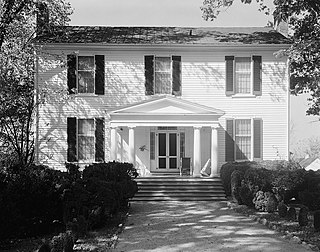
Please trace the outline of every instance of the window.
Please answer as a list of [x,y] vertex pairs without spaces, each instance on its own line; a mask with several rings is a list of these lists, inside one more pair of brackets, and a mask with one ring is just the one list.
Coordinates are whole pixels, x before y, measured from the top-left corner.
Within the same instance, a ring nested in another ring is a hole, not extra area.
[[226,161],[235,161],[261,159],[262,157],[262,120],[259,118],[255,118],[253,119],[227,119],[226,122],[225,147],[225,153]]
[[94,119],[79,119],[78,122],[78,159],[82,161],[89,161],[93,162],[94,160],[95,148],[94,143],[95,145],[95,130]]
[[249,119],[244,119],[242,120],[235,120],[235,134],[236,154],[236,160],[250,160],[251,158],[251,120]]
[[171,94],[172,86],[172,77],[171,62],[171,58],[169,57],[155,57],[155,71],[154,69],[155,75],[155,94]]
[[94,57],[92,56],[80,56],[79,55],[77,64],[78,82],[78,93],[94,93],[95,70],[94,61]]
[[70,162],[84,162],[88,163],[104,161],[104,119],[102,118],[78,119],[74,117],[69,117],[71,118],[67,118],[67,144],[68,142],[67,160]]
[[262,77],[261,73],[262,73],[262,56],[243,57],[225,56],[226,64],[226,94],[229,95],[237,94],[254,95],[262,95],[262,80],[261,82]]
[[84,56],[77,56],[72,54],[67,56],[67,65],[68,69],[67,74],[67,78],[69,93],[72,94],[78,93],[79,94],[92,94],[103,95],[105,87],[105,70],[104,55]]
[[159,56],[149,55],[145,57],[145,91],[146,95],[163,94],[172,94],[177,96],[181,96],[181,56],[171,56],[173,57],[165,56]]
[[239,57],[235,59],[235,85],[236,93],[246,94],[250,94],[251,92],[251,59],[248,57],[243,57],[239,58]]

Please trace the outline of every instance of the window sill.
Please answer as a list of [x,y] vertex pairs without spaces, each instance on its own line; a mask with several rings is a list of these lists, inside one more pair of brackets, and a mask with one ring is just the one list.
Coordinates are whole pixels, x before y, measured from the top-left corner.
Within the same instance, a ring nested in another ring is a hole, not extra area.
[[258,96],[251,94],[235,94],[230,97],[234,98],[255,98]]
[[75,94],[75,97],[96,97],[99,95],[92,93],[79,93]]

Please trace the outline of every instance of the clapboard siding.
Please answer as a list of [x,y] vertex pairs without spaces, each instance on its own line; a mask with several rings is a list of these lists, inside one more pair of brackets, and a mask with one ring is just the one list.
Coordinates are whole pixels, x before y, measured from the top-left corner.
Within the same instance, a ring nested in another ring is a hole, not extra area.
[[[151,98],[145,95],[144,76],[144,55],[180,55],[182,60],[182,99],[223,110],[225,114],[220,120],[221,127],[218,131],[219,151],[219,165],[225,161],[225,151],[224,144],[225,138],[226,118],[261,118],[263,122],[263,159],[278,159],[278,154],[283,158],[288,158],[288,95],[287,86],[288,80],[286,59],[276,59],[273,55],[273,51],[260,51],[250,47],[250,53],[230,49],[226,52],[210,49],[210,51],[197,52],[181,49],[177,52],[172,49],[165,51],[152,51],[149,47],[148,51],[137,51],[107,50],[103,52],[79,52],[79,54],[92,55],[96,54],[105,55],[105,95],[77,95],[72,99],[62,102],[51,101],[41,106],[39,113],[40,117],[39,124],[39,156],[41,161],[53,167],[62,168],[66,160],[67,146],[66,136],[67,117],[91,118],[98,117],[107,117],[107,110],[119,106]],[[252,98],[234,98],[225,94],[225,55],[243,56],[262,55],[262,95]],[[56,89],[67,90],[67,70],[57,61],[44,61],[40,57],[39,88],[52,87]],[[109,156],[110,142],[109,124],[107,119],[105,125],[106,134],[105,148],[107,161]],[[186,132],[186,140],[189,144],[188,154],[192,155],[193,129],[189,128]],[[203,147],[202,161],[203,165],[210,155],[210,146],[207,142]],[[201,131],[201,140],[210,139],[211,129],[204,127]],[[147,158],[144,152],[140,163],[145,163]],[[145,134],[146,130],[138,129],[137,133]],[[71,53],[64,50],[64,55]]]

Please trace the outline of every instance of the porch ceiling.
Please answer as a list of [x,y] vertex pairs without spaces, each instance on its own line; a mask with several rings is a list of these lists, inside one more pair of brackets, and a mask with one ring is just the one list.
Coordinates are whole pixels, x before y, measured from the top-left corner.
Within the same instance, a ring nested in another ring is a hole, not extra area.
[[221,110],[213,108],[170,96],[160,96],[158,97],[154,97],[150,99],[113,110],[108,112],[111,126],[198,126],[217,126],[219,118],[225,113]]

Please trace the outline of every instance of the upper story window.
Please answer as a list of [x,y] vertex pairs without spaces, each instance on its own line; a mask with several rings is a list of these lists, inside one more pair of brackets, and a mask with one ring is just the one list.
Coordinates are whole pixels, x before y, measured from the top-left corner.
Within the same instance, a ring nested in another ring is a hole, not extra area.
[[105,66],[104,55],[84,56],[77,56],[73,54],[67,56],[68,76],[68,88],[70,95],[75,93],[80,94],[92,94],[103,95],[105,87]]
[[145,57],[145,91],[146,95],[163,94],[172,94],[177,96],[181,96],[181,56],[171,56],[173,57],[165,56],[159,56],[149,55]]
[[261,56],[243,57],[225,56],[226,66],[226,95],[235,95],[237,94],[242,95],[262,95],[262,60]]
[[78,59],[77,69],[78,77],[77,82],[78,80],[78,93],[94,93],[95,72],[94,56],[79,56]]

